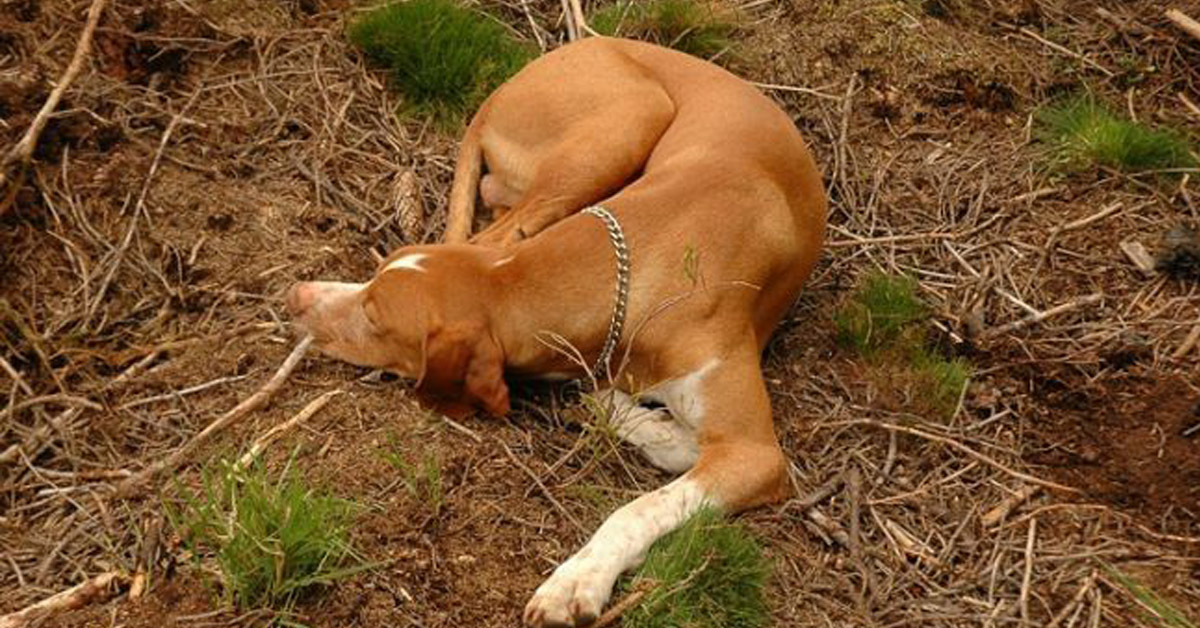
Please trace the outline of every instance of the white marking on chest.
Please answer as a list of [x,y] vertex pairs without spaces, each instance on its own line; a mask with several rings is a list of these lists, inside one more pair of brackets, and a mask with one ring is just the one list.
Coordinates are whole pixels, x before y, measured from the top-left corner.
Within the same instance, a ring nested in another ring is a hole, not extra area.
[[413,253],[398,258],[387,264],[383,270],[385,272],[393,270],[410,270],[418,272],[427,272],[425,268],[421,266],[421,262],[428,257],[428,254],[422,253]]
[[695,371],[660,384],[645,393],[644,397],[659,401],[668,407],[675,419],[695,430],[699,430],[699,424],[704,415],[703,384],[705,377],[720,364],[720,359],[713,358]]

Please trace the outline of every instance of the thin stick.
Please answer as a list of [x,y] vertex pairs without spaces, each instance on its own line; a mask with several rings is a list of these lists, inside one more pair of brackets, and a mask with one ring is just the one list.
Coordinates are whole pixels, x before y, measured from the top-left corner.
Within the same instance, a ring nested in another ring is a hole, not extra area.
[[580,36],[578,27],[575,22],[573,10],[571,6],[570,0],[562,0],[563,14],[564,20],[567,30],[568,41],[574,41],[578,40]]
[[751,81],[751,84],[763,90],[799,93],[816,97],[821,99],[837,101],[841,101],[843,97],[823,92],[818,89],[805,87]]
[[74,406],[81,406],[95,410],[102,410],[103,406],[86,398],[65,394],[50,394],[42,396],[31,398],[15,404],[10,408],[4,410],[0,410],[0,418],[6,418],[24,409],[35,406],[49,404],[58,404]]
[[[107,0],[93,0],[88,12],[87,21],[78,41],[71,61],[23,137],[5,156],[0,166],[0,190],[7,184],[7,172],[14,163],[19,163],[22,167],[30,161],[40,136],[66,90],[78,75],[90,50],[94,33]],[[0,216],[6,212],[11,203],[6,202],[0,206]]]
[[1078,59],[1082,61],[1086,64],[1098,70],[1107,76],[1112,77],[1115,73],[1080,53],[1076,52],[1054,42],[1048,40],[1040,36],[1027,28],[1021,27],[1019,32],[1036,41],[1056,51]]
[[832,427],[862,425],[901,432],[928,440],[944,444],[1018,479],[1050,489],[1073,493],[1079,493],[1077,489],[1039,478],[1010,468],[984,454],[978,452],[965,445],[954,440],[917,429],[905,426],[889,424],[872,419],[853,419],[851,420],[828,423],[819,427]]
[[117,497],[128,499],[141,494],[161,472],[177,467],[200,446],[218,432],[223,430],[247,414],[266,404],[282,385],[299,363],[307,351],[313,340],[312,336],[306,336],[297,345],[272,377],[259,390],[217,419],[180,448],[122,482],[117,488]]
[[586,33],[594,36],[598,34],[588,26],[582,8],[580,0],[568,0],[577,34],[577,37],[581,37]]
[[1166,11],[1165,16],[1178,27],[1194,38],[1200,41],[1200,23],[1177,9],[1171,9]]
[[643,580],[634,591],[627,595],[607,610],[592,624],[592,628],[603,628],[615,622],[626,612],[631,608],[637,605],[641,600],[658,586],[657,583],[647,580]]
[[1035,495],[1041,490],[1040,486],[1032,485],[1034,486],[1026,486],[1020,489],[1015,493],[1009,496],[982,516],[980,521],[984,527],[992,527],[997,525],[1002,521],[1007,518],[1011,511]]
[[280,438],[283,434],[309,419],[323,408],[332,397],[343,394],[343,390],[333,390],[322,394],[305,406],[302,410],[286,421],[271,428],[256,440],[245,454],[239,459],[238,466],[242,468],[248,467],[266,448]]
[[81,406],[76,406],[67,409],[54,418],[48,423],[42,425],[35,430],[20,444],[13,444],[0,453],[0,465],[14,464],[18,462],[23,451],[27,457],[35,457],[44,444],[48,443],[54,434],[65,432],[69,423],[82,412]]
[[1172,358],[1178,360],[1187,356],[1197,344],[1200,340],[1200,323],[1197,323],[1191,330],[1185,338],[1181,345],[1172,353]]
[[1029,626],[1029,608],[1028,606],[1034,559],[1034,548],[1036,536],[1036,518],[1031,518],[1029,523],[1027,539],[1024,557],[1024,570],[1021,591],[1019,601],[1019,606],[1022,626]]
[[985,330],[979,337],[983,338],[991,338],[1027,327],[1058,315],[1066,313],[1084,306],[1091,305],[1101,300],[1104,295],[1098,293],[1072,300],[1038,313],[1032,314],[1024,318],[993,328]]
[[582,533],[586,535],[588,532],[572,514],[564,508],[560,502],[556,499],[537,475],[519,460],[505,442],[500,441],[501,445],[514,464],[530,477],[541,491],[554,506]]
[[1094,584],[1097,574],[1094,570],[1085,578],[1083,583],[1072,598],[1060,611],[1047,626],[1047,628],[1055,628],[1064,621],[1071,612],[1078,606]]
[[19,611],[0,617],[0,628],[22,628],[32,625],[35,621],[49,617],[65,611],[73,610],[110,597],[127,582],[127,577],[120,572],[110,571],[94,577],[82,583],[36,603]]

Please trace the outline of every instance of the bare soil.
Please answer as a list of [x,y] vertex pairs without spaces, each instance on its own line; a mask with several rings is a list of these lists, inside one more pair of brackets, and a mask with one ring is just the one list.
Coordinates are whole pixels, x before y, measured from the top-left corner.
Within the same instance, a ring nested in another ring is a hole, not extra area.
[[[1194,618],[1200,615],[1200,433],[1200,349],[1180,351],[1200,317],[1200,285],[1192,279],[1142,275],[1121,252],[1120,242],[1134,239],[1153,249],[1172,224],[1200,222],[1196,172],[1128,175],[1104,170],[1064,176],[1045,171],[1030,131],[1035,108],[1059,95],[1085,89],[1144,121],[1200,135],[1200,87],[1200,45],[1162,17],[1167,2],[876,0],[865,2],[797,0],[749,4],[738,73],[757,82],[797,121],[825,170],[833,203],[827,255],[763,358],[781,439],[793,460],[797,499],[740,516],[762,540],[776,567],[770,593],[774,625],[1046,625],[1135,626],[1159,625],[1106,568],[1128,573]],[[17,610],[105,570],[135,571],[146,535],[172,491],[133,501],[114,498],[112,473],[134,472],[178,447],[268,379],[293,344],[278,295],[296,279],[365,279],[377,255],[406,242],[438,240],[457,138],[394,113],[401,98],[344,43],[341,28],[355,6],[342,0],[172,2],[120,0],[106,9],[89,63],[50,122],[11,211],[0,220],[0,355],[22,379],[3,378],[0,453],[16,445],[20,454],[0,465],[0,613]],[[387,564],[314,594],[298,610],[311,626],[514,626],[531,591],[614,507],[667,480],[628,449],[586,429],[573,386],[519,390],[515,412],[506,420],[467,419],[458,428],[417,408],[402,383],[313,355],[307,358],[269,405],[206,446],[174,479],[193,484],[199,465],[240,452],[252,439],[330,389],[347,391],[265,455],[277,467],[294,451],[308,478],[362,505],[353,540],[366,559]],[[936,310],[936,335],[947,354],[969,358],[976,372],[959,410],[950,419],[924,411],[913,393],[835,343],[831,316],[863,272],[873,269],[911,274]],[[0,0],[0,147],[22,135],[72,53],[88,3],[82,0]],[[139,601],[124,596],[51,619],[45,626],[262,625],[269,614],[221,606],[209,562],[193,560],[170,532],[153,554],[151,591]],[[391,436],[416,459],[432,451],[442,463],[445,500],[439,508],[403,490],[381,454]],[[563,40],[560,2],[482,3],[525,39]],[[1077,488],[1077,492],[1043,490],[990,528],[981,519],[1025,485],[1012,470]],[[1100,301],[992,338],[983,331],[1095,293]],[[897,434],[886,426],[907,426],[969,448],[990,462],[929,438]],[[853,478],[814,506],[802,498],[832,479]],[[1082,228],[1057,230],[1116,204],[1122,209]],[[31,434],[65,416],[45,444]],[[528,468],[564,508],[560,511],[515,460]],[[1170,4],[1200,18],[1200,3]],[[412,231],[413,195],[425,208]]]

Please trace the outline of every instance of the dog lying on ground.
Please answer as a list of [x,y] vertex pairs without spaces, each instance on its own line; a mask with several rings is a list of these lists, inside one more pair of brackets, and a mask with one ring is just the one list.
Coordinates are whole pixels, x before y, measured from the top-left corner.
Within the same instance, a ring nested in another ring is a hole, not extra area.
[[[326,354],[355,364],[389,370],[415,380],[419,396],[447,413],[479,408],[497,416],[509,412],[507,377],[576,377],[595,361],[617,433],[659,467],[682,476],[614,511],[581,550],[560,565],[535,592],[523,616],[529,626],[583,626],[598,617],[619,574],[639,564],[650,545],[706,504],[734,512],[787,496],[787,465],[773,429],[770,404],[760,369],[760,352],[815,264],[824,234],[826,203],[820,176],[802,138],[786,115],[750,85],[711,64],[671,50],[626,40],[591,38],[562,47],[530,64],[486,102],[467,132],[452,192],[446,244],[403,247],[389,255],[368,283],[300,282],[287,295],[289,311]],[[496,222],[467,245],[477,186],[484,204],[501,210]],[[579,352],[575,356],[544,341],[552,333]],[[624,313],[612,302],[626,294]],[[578,211],[599,201],[602,208]]]

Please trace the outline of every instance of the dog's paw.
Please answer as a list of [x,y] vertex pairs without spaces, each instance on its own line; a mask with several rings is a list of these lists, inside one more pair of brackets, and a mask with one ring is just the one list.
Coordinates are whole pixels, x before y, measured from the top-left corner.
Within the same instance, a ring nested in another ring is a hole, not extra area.
[[606,578],[604,571],[574,558],[559,567],[537,590],[525,608],[524,617],[525,624],[534,628],[571,628],[589,625],[597,619],[611,592],[612,583]]

